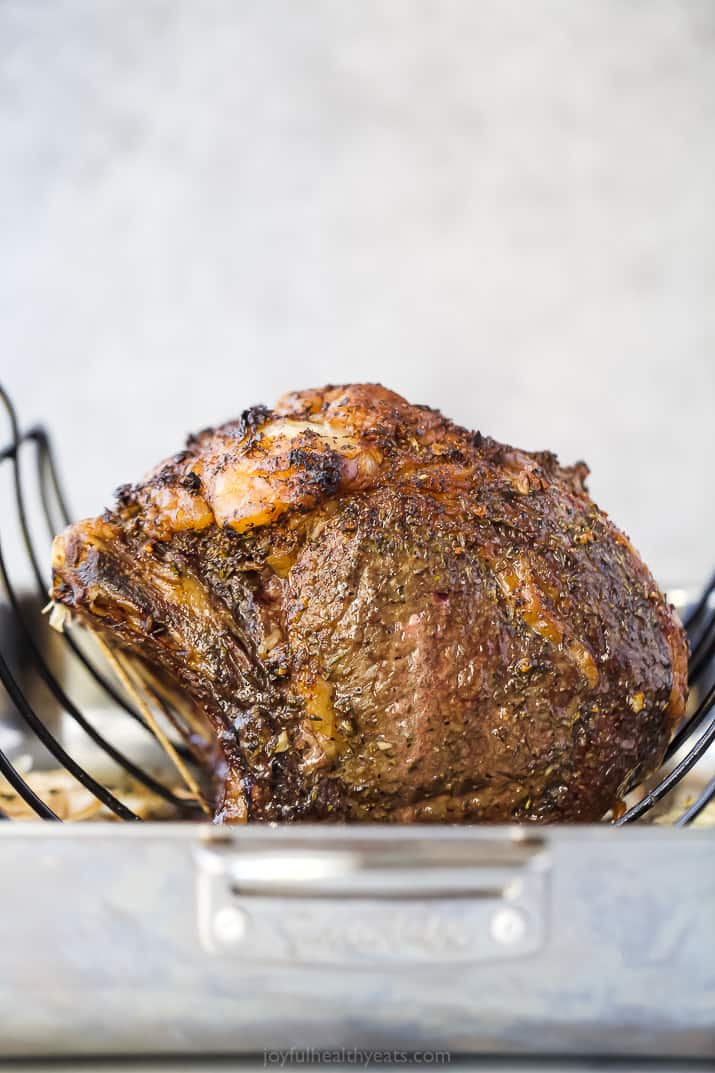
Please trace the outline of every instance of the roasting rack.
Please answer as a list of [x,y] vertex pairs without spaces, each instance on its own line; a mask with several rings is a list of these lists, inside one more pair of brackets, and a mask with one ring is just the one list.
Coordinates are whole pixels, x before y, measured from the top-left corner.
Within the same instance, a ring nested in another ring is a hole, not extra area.
[[[91,715],[72,699],[41,644],[37,623],[39,608],[46,604],[50,578],[44,564],[49,561],[41,546],[72,521],[50,439],[43,425],[22,430],[8,394],[0,386],[0,400],[9,424],[8,443],[0,449],[0,474],[4,476],[2,514],[0,515],[0,587],[3,602],[1,607],[7,627],[0,637],[0,679],[25,739],[41,746],[48,772],[59,772],[68,784],[82,789],[90,805],[86,813],[139,822],[142,818],[156,818],[143,804],[147,799],[167,810],[172,818],[201,819],[206,811],[199,787],[200,773],[195,767],[195,754],[187,747],[185,738],[174,733],[178,718],[163,699],[150,691],[143,696],[132,687],[127,675],[107,660],[111,653],[88,650],[86,639],[80,640],[69,626],[59,636],[66,658],[80,667],[118,717],[121,715],[151,742],[159,743],[174,765],[160,773],[108,739]],[[702,760],[715,739],[715,575],[706,586],[698,600],[685,607],[682,617],[690,639],[689,681],[695,704],[670,743],[660,774],[645,787],[630,787],[637,800],[611,821],[620,827],[648,817]],[[32,778],[18,758],[0,749],[0,771],[12,793],[25,804],[25,814],[56,822],[61,818],[51,796],[57,791],[48,775],[44,783]],[[119,777],[103,778],[95,766],[79,761],[59,729],[55,714],[49,719],[46,712],[51,706],[92,742],[96,754],[109,761]],[[691,824],[715,797],[715,777],[667,821],[679,827]],[[25,560],[21,567],[30,578],[35,603],[26,601],[15,580],[6,554],[6,535]],[[2,637],[14,636],[29,664],[29,678],[42,689],[27,689],[27,672],[23,677],[15,666]],[[10,819],[10,810],[0,807],[0,819]],[[115,682],[112,671],[121,671]]]

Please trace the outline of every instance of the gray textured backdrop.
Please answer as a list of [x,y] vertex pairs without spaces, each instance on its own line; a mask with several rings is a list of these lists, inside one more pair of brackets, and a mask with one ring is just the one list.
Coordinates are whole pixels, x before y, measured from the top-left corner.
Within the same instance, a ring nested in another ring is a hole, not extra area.
[[593,468],[592,490],[665,580],[699,581],[713,563],[712,417],[715,401],[715,2],[552,0],[436,3],[124,0],[2,1],[0,9],[0,370],[26,418],[52,422],[77,513],[98,511],[112,488],[179,446],[187,430],[225,418],[294,386],[375,378],[466,423],[524,447],[555,449],[565,461],[585,457]]

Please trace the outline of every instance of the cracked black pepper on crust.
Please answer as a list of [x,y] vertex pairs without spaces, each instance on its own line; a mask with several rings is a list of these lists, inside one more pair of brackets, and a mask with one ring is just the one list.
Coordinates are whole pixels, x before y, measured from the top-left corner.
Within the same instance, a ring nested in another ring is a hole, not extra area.
[[630,783],[657,768],[686,700],[687,644],[680,624],[631,544],[586,494],[586,466],[561,467],[553,454],[520,451],[458,427],[428,407],[413,406],[379,385],[350,385],[288,394],[272,411],[259,406],[217,429],[205,429],[141,483],[118,490],[115,507],[101,517],[72,525],[55,541],[53,599],[136,658],[183,703],[214,744],[217,820],[480,821],[597,821]]

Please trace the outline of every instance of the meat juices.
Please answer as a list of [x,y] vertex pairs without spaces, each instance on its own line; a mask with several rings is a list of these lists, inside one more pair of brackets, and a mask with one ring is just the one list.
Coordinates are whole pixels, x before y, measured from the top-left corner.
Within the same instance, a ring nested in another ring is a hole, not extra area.
[[142,662],[214,741],[215,818],[220,821],[596,821],[631,783],[657,769],[687,696],[687,644],[683,629],[630,542],[591,501],[585,488],[586,466],[561,467],[553,454],[523,452],[456,426],[429,407],[414,406],[379,385],[349,385],[287,394],[272,411],[258,406],[219,428],[204,430],[139,484],[118,489],[115,507],[100,517],[72,525],[54,541],[52,597],[76,618]]

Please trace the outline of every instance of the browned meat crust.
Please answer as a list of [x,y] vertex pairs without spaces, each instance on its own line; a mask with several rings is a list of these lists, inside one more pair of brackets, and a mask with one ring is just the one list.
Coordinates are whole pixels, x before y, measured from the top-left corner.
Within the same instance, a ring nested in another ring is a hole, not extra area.
[[632,781],[657,767],[686,699],[687,647],[684,632],[630,542],[591,501],[584,487],[585,465],[562,468],[551,453],[526,453],[457,427],[431,408],[414,406],[378,385],[349,385],[286,395],[272,412],[260,407],[215,430],[206,429],[138,485],[120,488],[114,510],[70,527],[55,543],[53,598],[177,686],[209,720],[222,751],[216,809],[220,820],[598,820]]

